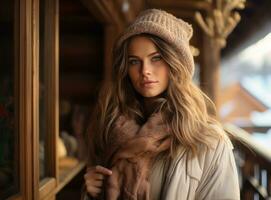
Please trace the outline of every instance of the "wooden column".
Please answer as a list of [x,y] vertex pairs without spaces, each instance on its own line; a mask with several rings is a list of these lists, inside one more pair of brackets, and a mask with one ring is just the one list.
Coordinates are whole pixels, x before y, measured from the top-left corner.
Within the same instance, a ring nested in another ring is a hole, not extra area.
[[18,57],[18,62],[15,63],[18,65],[16,72],[18,72],[18,98],[19,96],[18,128],[17,130],[19,134],[19,162],[20,176],[19,174],[20,184],[19,186],[20,190],[19,199],[26,199],[33,200],[35,195],[33,185],[37,183],[35,176],[33,172],[33,150],[32,145],[36,140],[33,134],[33,87],[33,77],[32,73],[36,73],[32,66],[37,63],[36,62],[33,55],[35,52],[33,46],[35,44],[33,31],[35,30],[33,15],[34,17],[34,11],[35,3],[31,0],[22,0],[20,1],[16,1],[19,11],[15,16],[19,16],[18,19],[19,24],[16,24],[16,40],[19,44],[15,44],[16,49],[15,50]]
[[195,19],[203,31],[202,42],[202,48],[201,54],[202,54],[200,63],[201,67],[200,78],[201,86],[203,90],[214,102],[216,106],[219,106],[218,102],[219,82],[219,78],[220,50],[226,46],[226,40],[228,36],[236,26],[240,20],[240,16],[235,9],[243,9],[245,5],[243,0],[229,1],[222,2],[222,0],[209,0],[208,3],[210,9],[207,9],[205,14],[201,13],[198,10],[195,14]]
[[45,170],[45,174],[46,178],[41,181],[39,189],[39,199],[54,199],[55,192],[54,191],[57,186],[59,178],[58,161],[57,148],[57,139],[59,136],[59,0],[47,0],[43,2],[45,7],[40,9],[44,9],[44,44],[39,46],[44,48],[44,55],[43,64],[46,68],[44,84],[44,90],[46,113],[46,123],[45,150],[45,161],[46,165]]
[[202,48],[200,59],[200,85],[202,90],[211,98],[217,107],[218,104],[218,95],[220,87],[220,48],[217,44],[214,39],[209,37],[205,34],[202,34]]

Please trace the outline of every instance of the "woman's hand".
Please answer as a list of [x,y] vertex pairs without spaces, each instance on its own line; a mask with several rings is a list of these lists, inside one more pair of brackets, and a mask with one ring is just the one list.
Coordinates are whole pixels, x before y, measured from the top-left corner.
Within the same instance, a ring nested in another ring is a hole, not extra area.
[[102,185],[104,180],[105,176],[110,176],[112,173],[112,171],[104,167],[98,165],[96,166],[95,166],[87,168],[87,172],[84,176],[87,192],[91,195],[89,196],[96,197],[100,194]]

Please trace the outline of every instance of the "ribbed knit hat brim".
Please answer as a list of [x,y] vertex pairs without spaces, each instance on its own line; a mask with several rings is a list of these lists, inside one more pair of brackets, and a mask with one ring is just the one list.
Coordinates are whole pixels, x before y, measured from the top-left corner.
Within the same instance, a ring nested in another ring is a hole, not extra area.
[[182,20],[177,18],[171,14],[161,10],[155,9],[149,9],[142,12],[135,20],[124,32],[117,42],[117,47],[120,47],[124,41],[133,36],[138,35],[145,33],[151,34],[159,37],[172,46],[176,50],[180,57],[180,60],[189,71],[192,77],[194,70],[194,62],[192,53],[189,46],[189,41],[192,36],[193,32],[192,26]]

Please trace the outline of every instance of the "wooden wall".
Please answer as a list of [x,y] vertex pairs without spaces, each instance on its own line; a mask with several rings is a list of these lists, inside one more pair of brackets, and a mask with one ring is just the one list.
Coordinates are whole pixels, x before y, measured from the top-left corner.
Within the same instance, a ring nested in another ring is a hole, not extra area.
[[104,37],[104,32],[102,24],[98,23],[96,19],[91,14],[81,3],[80,1],[70,0],[60,0],[60,54],[60,98],[63,99],[69,100],[75,103],[81,103],[85,104],[94,103],[100,85],[103,78],[103,59]]

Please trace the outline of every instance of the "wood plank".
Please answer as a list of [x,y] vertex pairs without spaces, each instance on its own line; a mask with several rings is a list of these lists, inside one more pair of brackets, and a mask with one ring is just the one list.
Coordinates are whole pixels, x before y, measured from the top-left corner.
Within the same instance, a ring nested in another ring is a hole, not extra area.
[[85,161],[81,161],[76,164],[69,167],[61,168],[60,171],[60,182],[55,192],[57,193],[58,192],[68,183],[81,171],[85,168],[86,164],[86,162]]
[[32,83],[32,110],[33,108],[32,115],[32,139],[31,143],[33,154],[32,160],[33,179],[32,183],[33,191],[33,199],[38,199],[39,195],[39,176],[40,172],[39,163],[39,112],[39,59],[39,33],[40,35],[39,28],[40,20],[39,16],[40,12],[39,5],[39,0],[35,0],[31,2],[33,2],[32,15],[32,24],[33,22],[32,29]]
[[211,9],[210,4],[206,1],[187,0],[166,0],[168,1],[162,0],[146,0],[146,5],[149,7],[153,7],[165,9],[168,8],[175,8],[185,10],[206,10],[206,11]]
[[95,82],[93,83],[89,81],[81,81],[76,83],[73,81],[68,81],[70,82],[65,81],[61,81],[60,84],[60,92],[61,98],[69,96],[71,97],[82,96],[96,95],[98,93],[99,85],[100,87],[100,82]]
[[115,4],[113,1],[103,0],[95,0],[91,1],[87,0],[81,0],[81,1],[89,11],[100,23],[105,24],[115,24],[118,29],[123,30],[124,26],[125,26],[125,22],[123,22],[121,17],[118,12]]
[[[94,59],[86,57],[77,57],[76,59],[70,58],[69,59],[67,58],[60,61],[60,74],[66,73],[68,74],[81,72],[79,73],[83,74],[88,74],[90,75],[95,74],[100,75],[98,74],[103,74],[103,66],[102,59]],[[80,65],[77,64],[80,63]]]
[[70,0],[61,0],[60,3],[60,23],[60,31],[62,31],[63,24],[64,25],[70,25],[70,29],[71,27],[74,31],[78,31],[78,27],[87,29],[88,28],[92,26],[94,27],[98,24],[96,19],[94,17],[83,5],[80,1]]
[[[127,25],[134,21],[134,20],[139,13],[139,12],[145,8],[145,1],[141,0],[131,0],[127,1],[121,0],[115,0],[117,9],[122,17],[122,19]],[[124,7],[125,5],[127,10],[124,10]],[[123,4],[127,3],[126,4],[126,5]]]
[[60,16],[64,16],[63,17],[74,15],[72,16],[89,16],[87,17],[94,20],[93,16],[89,13],[87,9],[80,1],[74,0],[60,0],[59,2],[61,6],[59,12],[60,12]]
[[[45,82],[46,88],[45,92],[47,113],[46,118],[47,126],[46,130],[51,134],[46,134],[45,143],[46,146],[45,151],[46,168],[45,175],[48,177],[52,177],[55,182],[55,187],[58,182],[58,170],[57,147],[57,140],[59,133],[59,74],[59,0],[49,0],[45,2],[45,27],[44,29],[46,34],[44,36],[45,45],[44,58],[44,66],[46,66]],[[43,196],[43,191],[45,190],[49,192],[53,190],[53,183],[45,185],[46,188],[40,190],[40,196]]]
[[[259,146],[257,142],[257,141],[254,140],[250,134],[243,130],[237,127],[232,124],[225,124],[224,127],[225,130],[230,133],[240,141],[247,145],[246,148],[251,148],[250,151],[251,153],[251,149],[260,157],[266,161],[266,162],[271,163],[271,154],[265,146]],[[271,170],[271,166],[269,165],[268,164],[266,169]],[[252,174],[251,170],[248,174]],[[254,157],[250,157],[251,159]],[[259,162],[261,162],[260,160],[259,158]],[[254,155],[255,157],[255,154]]]
[[173,8],[161,8],[164,10],[172,14],[178,18],[180,18],[186,21],[191,23],[195,21],[194,19],[195,13],[195,11],[193,10],[183,10],[179,8],[175,8],[171,7]]
[[84,17],[84,19],[83,19],[80,17],[67,17],[64,19],[60,20],[60,31],[61,35],[76,34],[80,34],[78,33],[85,35],[89,34],[95,37],[96,36],[101,36],[103,33],[103,26],[97,22],[93,23],[89,21],[89,17]]
[[32,47],[33,43],[32,32],[32,27],[33,23],[32,18],[33,0],[21,0],[19,3],[20,14],[19,21],[19,36],[17,35],[15,36],[19,37],[19,87],[19,129],[20,133],[19,134],[25,136],[20,138],[20,148],[19,152],[20,156],[20,191],[22,195],[22,199],[33,199],[33,193],[34,189],[33,184],[33,151],[32,146],[33,142],[32,117],[33,112],[32,105],[33,105],[32,98],[33,93],[32,92],[32,72],[33,56]]
[[[257,143],[250,134],[239,128],[231,124],[225,124],[224,129],[233,136],[231,137],[234,143],[235,150],[241,156],[241,160],[242,166],[239,166],[240,175],[241,175],[243,183],[242,182],[241,199],[253,199],[255,192],[260,196],[260,199],[270,199],[270,188],[268,189],[270,187],[271,183],[269,178],[271,170],[271,154],[268,148]],[[266,170],[267,174],[267,189],[265,185],[261,185],[261,171],[259,170]]]
[[45,180],[44,178],[40,184],[39,191],[39,199],[42,200],[48,198],[48,194],[52,193],[56,187],[56,179],[54,178],[45,178]]
[[101,37],[93,37],[89,35],[88,37],[87,37],[83,35],[61,35],[60,46],[60,53],[61,59],[70,58],[75,58],[79,56],[83,56],[91,58],[96,58],[101,56],[98,56],[102,54],[103,45],[103,41]]

